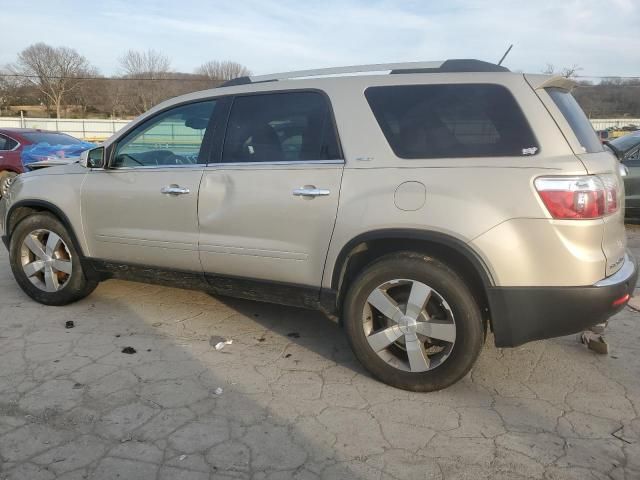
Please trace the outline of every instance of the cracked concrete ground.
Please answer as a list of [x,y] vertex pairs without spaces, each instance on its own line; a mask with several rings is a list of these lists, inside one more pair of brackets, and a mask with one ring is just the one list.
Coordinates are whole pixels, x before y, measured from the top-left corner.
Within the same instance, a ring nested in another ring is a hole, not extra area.
[[[0,256],[0,479],[41,480],[54,479],[386,479],[640,479],[640,314],[628,307],[614,318],[607,333],[612,352],[609,357],[594,355],[572,337],[532,343],[516,349],[495,349],[491,336],[472,373],[450,389],[425,395],[393,389],[370,378],[354,359],[338,326],[317,312],[215,297],[203,293],[118,281],[104,282],[89,298],[63,309],[38,305],[23,294],[12,279],[5,251]],[[640,255],[640,229],[630,229],[630,245]],[[232,338],[233,342],[217,352],[210,337]],[[133,347],[137,354],[122,354],[123,347]],[[64,328],[70,319],[76,328]]]

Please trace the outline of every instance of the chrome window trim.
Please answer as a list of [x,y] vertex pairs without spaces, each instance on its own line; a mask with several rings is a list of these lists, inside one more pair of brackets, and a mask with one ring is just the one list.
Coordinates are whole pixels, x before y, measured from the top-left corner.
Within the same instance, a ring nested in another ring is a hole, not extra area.
[[340,165],[346,162],[342,159],[336,159],[332,160],[308,160],[282,161],[260,162],[226,162],[210,163],[205,166],[208,168],[212,167],[231,166],[243,166],[278,165],[305,165],[309,164],[314,165]]
[[126,167],[110,167],[104,170],[114,171],[131,170],[147,170],[162,169],[187,168],[192,168],[196,169],[205,167],[205,164],[201,163],[197,163],[193,164],[188,164],[166,165],[150,165],[146,166]]
[[19,141],[12,137],[4,133],[0,133],[0,135],[1,135],[7,138],[16,142],[16,145],[13,149],[9,150],[1,150],[0,148],[0,151],[5,152],[11,152],[17,150],[21,145],[21,143]]

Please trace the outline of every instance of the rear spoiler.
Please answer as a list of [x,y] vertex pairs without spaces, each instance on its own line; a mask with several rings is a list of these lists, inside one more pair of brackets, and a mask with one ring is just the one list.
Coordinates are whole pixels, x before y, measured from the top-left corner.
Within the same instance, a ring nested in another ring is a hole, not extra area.
[[525,78],[534,90],[549,88],[558,88],[564,90],[570,91],[577,86],[576,82],[568,78],[560,76],[552,76],[540,74],[525,74]]

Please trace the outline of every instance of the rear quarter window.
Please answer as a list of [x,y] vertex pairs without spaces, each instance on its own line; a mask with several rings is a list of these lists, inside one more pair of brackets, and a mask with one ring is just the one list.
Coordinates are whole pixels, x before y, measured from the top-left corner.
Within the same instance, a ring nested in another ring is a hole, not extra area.
[[491,84],[452,84],[446,85],[421,85],[370,87],[364,92],[367,100],[391,148],[398,157],[407,159],[428,158],[526,156],[539,152],[539,146],[523,113],[510,92],[503,86]]
[[568,91],[556,88],[546,88],[547,92],[566,120],[583,149],[585,153],[594,153],[603,151],[602,145],[592,125],[583,111],[573,96]]

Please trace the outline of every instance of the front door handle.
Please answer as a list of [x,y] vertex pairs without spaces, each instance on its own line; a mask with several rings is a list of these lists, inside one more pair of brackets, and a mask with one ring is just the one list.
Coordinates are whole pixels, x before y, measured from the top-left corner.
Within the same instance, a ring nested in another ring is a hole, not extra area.
[[304,187],[293,190],[293,195],[296,196],[309,197],[326,196],[330,195],[330,190],[326,189],[319,189],[314,186],[304,186]]
[[190,192],[189,188],[181,187],[176,184],[172,184],[168,186],[166,186],[161,188],[161,193],[163,194],[176,195],[180,195],[189,194]]

